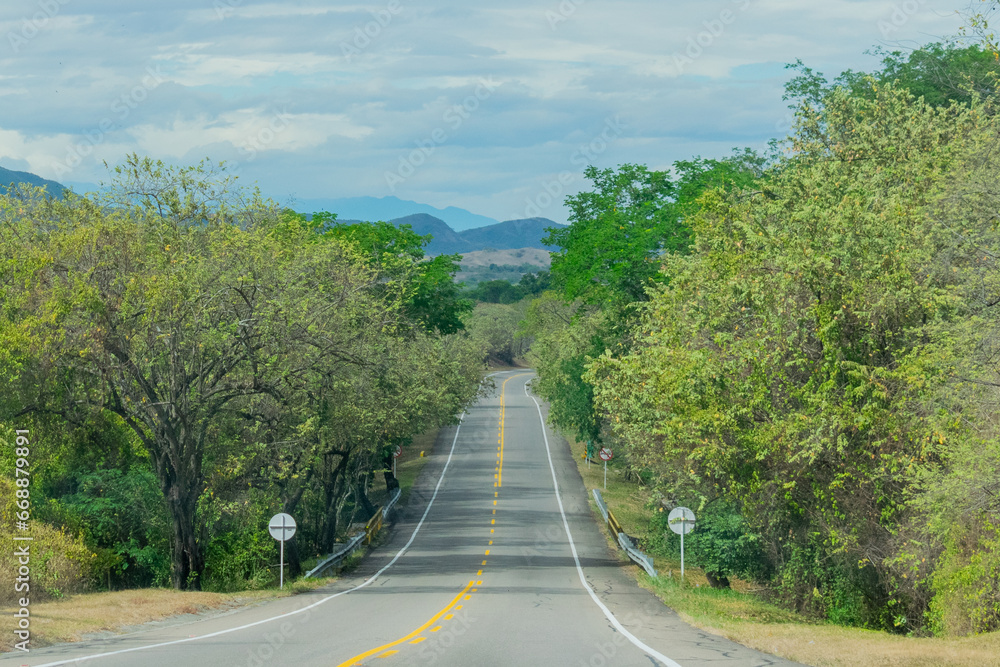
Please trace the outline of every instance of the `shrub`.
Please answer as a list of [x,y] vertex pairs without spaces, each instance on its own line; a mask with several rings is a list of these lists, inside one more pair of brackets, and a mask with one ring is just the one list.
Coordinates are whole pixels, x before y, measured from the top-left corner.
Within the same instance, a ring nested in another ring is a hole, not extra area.
[[959,524],[953,527],[932,579],[934,595],[931,601],[929,614],[932,627],[937,634],[964,635],[991,632],[1000,629],[1000,527],[989,516],[982,516],[966,525]]
[[[0,498],[9,499],[3,504],[0,519],[0,540],[7,545],[29,544],[29,590],[25,592],[15,592],[15,581],[20,563],[12,548],[0,550],[0,605],[11,606],[21,597],[28,597],[33,602],[62,598],[67,595],[84,591],[93,583],[95,554],[86,546],[81,538],[72,536],[60,529],[38,521],[29,521],[29,531],[15,530],[15,486],[8,480],[0,480]],[[33,540],[19,543],[13,540],[14,536],[30,536]]]

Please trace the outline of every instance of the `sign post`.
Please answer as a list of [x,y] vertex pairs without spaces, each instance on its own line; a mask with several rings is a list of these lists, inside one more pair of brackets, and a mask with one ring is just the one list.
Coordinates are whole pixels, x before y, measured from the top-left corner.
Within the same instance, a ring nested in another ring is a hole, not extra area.
[[271,518],[268,525],[268,529],[270,533],[280,544],[280,584],[279,588],[283,588],[284,558],[284,543],[294,535],[296,531],[296,524],[294,519],[287,513],[278,513]]
[[607,462],[613,458],[613,453],[611,449],[604,447],[599,450],[598,456],[604,461],[604,490],[606,490],[607,474]]
[[396,460],[401,456],[402,452],[401,445],[397,445],[393,455],[393,477],[396,477]]
[[668,516],[668,524],[671,530],[681,536],[681,577],[682,583],[684,578],[684,535],[690,532],[694,529],[696,521],[694,513],[689,508],[683,507],[677,507],[672,510]]

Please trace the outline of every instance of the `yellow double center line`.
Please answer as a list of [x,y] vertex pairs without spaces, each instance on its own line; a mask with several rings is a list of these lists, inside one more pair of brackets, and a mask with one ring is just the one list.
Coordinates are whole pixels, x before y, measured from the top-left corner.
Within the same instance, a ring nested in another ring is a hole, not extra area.
[[[429,629],[431,633],[438,631],[441,626],[431,627],[440,619],[450,620],[454,616],[448,612],[461,609],[463,605],[457,604],[463,599],[467,600],[471,597],[470,592],[475,592],[479,589],[472,586],[482,586],[482,580],[472,580],[467,585],[451,602],[423,625],[401,638],[360,654],[342,663],[337,667],[349,667],[360,664],[365,659],[374,656],[382,658],[389,657],[399,652],[393,648],[405,643],[418,644],[427,639],[421,634]],[[508,381],[525,374],[510,376],[502,383],[500,396],[499,435],[495,487],[502,487],[502,474],[504,453],[505,427],[505,388]],[[496,514],[498,491],[495,491],[494,495],[492,515]],[[491,522],[490,534],[494,534],[495,517]],[[489,556],[491,549],[485,549],[485,556]],[[479,569],[476,576],[482,575],[483,570]],[[489,545],[493,546],[493,540],[489,539]],[[486,565],[487,561],[483,559],[482,566]]]
[[504,449],[504,432],[505,410],[505,386],[513,376],[504,381],[501,387],[500,398],[499,436],[498,460],[497,473],[497,486],[502,488],[502,476]]
[[[359,664],[363,660],[369,657],[376,655],[394,647],[416,638],[429,628],[436,622],[451,611],[460,602],[476,582],[470,580],[466,587],[444,608],[436,614],[427,622],[415,630],[403,637],[392,642],[360,654],[341,664],[339,667],[348,667]],[[397,651],[392,651],[391,653],[387,653],[383,658],[393,654]],[[412,643],[420,643],[415,641]]]

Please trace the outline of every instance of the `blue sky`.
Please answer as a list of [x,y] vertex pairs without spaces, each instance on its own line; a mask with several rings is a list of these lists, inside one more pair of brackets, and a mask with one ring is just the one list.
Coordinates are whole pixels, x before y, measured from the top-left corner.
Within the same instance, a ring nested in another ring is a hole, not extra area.
[[971,0],[545,0],[538,2],[495,0],[489,3],[382,0],[364,4],[235,0],[175,0],[127,4],[108,0],[4,0],[0,10],[0,165],[64,182],[99,182],[108,176],[103,162],[114,165],[132,151],[180,164],[227,160],[244,181],[284,203],[309,198],[393,195],[443,208],[453,205],[502,220],[538,214],[565,223],[564,196],[586,187],[582,168],[636,162],[660,169],[692,156],[719,157],[739,146],[761,147],[788,130],[788,110],[780,95],[788,75],[782,64],[798,59],[833,76],[846,68],[872,69],[878,61],[863,52],[874,46],[907,49],[957,33]]

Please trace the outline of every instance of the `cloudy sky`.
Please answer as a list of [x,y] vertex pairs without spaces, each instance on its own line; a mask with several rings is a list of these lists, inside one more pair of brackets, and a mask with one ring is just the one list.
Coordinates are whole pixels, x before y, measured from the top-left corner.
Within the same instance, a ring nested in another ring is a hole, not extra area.
[[32,172],[65,183],[97,183],[108,176],[103,163],[115,164],[132,151],[180,164],[227,160],[242,178],[276,199],[393,195],[443,208],[451,204],[502,220],[538,214],[564,222],[563,196],[586,186],[582,168],[636,162],[660,169],[690,156],[719,157],[738,146],[760,147],[787,130],[788,116],[781,88],[789,76],[782,66],[798,58],[830,75],[847,68],[872,69],[878,60],[863,53],[872,46],[907,49],[957,33],[971,0],[493,0],[489,3],[380,0],[363,4],[312,1],[186,0],[123,3],[116,0],[3,0],[0,17],[0,166]]

